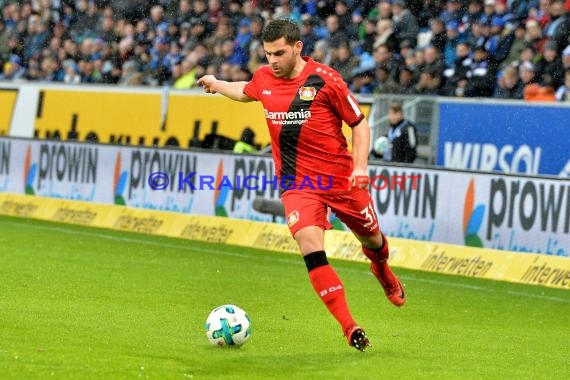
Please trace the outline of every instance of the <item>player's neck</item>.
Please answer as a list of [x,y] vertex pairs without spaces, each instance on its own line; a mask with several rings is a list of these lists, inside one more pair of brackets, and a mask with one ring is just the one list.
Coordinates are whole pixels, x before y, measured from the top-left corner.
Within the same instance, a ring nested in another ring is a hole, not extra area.
[[293,79],[299,76],[302,72],[304,68],[307,63],[302,57],[298,57],[295,66],[288,77],[287,75],[288,80],[289,79]]

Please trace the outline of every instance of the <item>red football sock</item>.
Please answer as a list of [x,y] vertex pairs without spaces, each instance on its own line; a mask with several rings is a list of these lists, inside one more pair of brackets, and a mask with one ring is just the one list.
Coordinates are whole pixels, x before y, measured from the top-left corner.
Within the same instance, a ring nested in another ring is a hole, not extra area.
[[383,247],[375,249],[368,248],[363,245],[362,250],[365,256],[374,263],[379,264],[387,261],[389,257],[389,247],[387,239],[385,235],[383,235]]
[[344,287],[336,272],[329,264],[314,269],[309,272],[309,277],[313,287],[330,312],[337,320],[341,324],[342,328],[345,333],[356,324],[352,317],[348,307],[345,295]]
[[343,331],[346,335],[350,329],[356,325],[350,313],[346,300],[344,288],[341,280],[334,269],[329,264],[324,251],[316,251],[305,256],[304,260],[309,273],[309,277],[313,287],[330,312],[337,320],[341,324]]

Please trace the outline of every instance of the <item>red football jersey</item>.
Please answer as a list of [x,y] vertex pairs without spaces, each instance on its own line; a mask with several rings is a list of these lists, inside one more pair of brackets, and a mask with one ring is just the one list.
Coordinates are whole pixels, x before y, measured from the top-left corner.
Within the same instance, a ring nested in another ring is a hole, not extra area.
[[364,116],[356,100],[350,92],[342,77],[334,70],[307,57],[302,57],[307,63],[299,76],[292,79],[275,77],[269,66],[263,66],[255,72],[253,78],[244,88],[244,93],[249,97],[262,103],[272,142],[272,152],[281,187],[285,189],[300,188],[310,190],[346,190],[348,186],[348,179],[352,173],[353,167],[352,157],[348,149],[346,139],[342,132],[342,120],[350,126],[356,126]]

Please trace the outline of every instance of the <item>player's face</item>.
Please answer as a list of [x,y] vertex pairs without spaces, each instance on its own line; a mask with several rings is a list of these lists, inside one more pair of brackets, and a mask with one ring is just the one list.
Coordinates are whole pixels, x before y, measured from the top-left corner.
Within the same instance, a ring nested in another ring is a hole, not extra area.
[[263,44],[266,56],[273,73],[277,77],[289,77],[292,73],[295,67],[297,59],[300,55],[300,52],[303,44],[299,41],[293,45],[288,45],[284,37],[281,38],[272,42],[264,42]]

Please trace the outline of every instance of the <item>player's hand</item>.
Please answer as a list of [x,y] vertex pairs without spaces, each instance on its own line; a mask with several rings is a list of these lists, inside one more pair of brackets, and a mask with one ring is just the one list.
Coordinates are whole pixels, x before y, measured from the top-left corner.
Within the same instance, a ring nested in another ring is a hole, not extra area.
[[213,88],[217,80],[213,75],[205,75],[197,81],[197,85],[203,87],[206,93],[210,93],[215,94],[216,92]]
[[352,174],[350,178],[349,177],[350,188],[357,187],[361,189],[369,188],[368,187],[370,183],[370,179],[366,170],[363,170],[355,169]]

